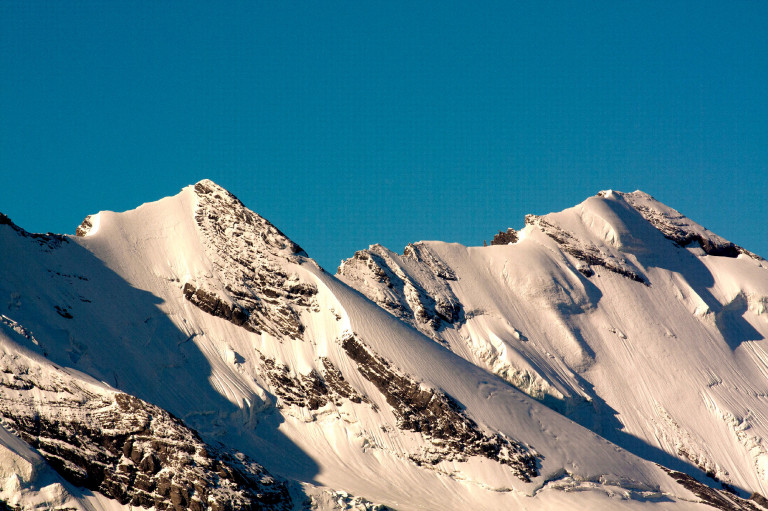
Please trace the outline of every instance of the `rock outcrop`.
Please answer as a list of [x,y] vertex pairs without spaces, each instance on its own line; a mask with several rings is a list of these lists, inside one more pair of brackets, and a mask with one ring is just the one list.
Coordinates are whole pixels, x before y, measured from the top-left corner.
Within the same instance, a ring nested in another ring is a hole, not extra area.
[[18,353],[0,352],[0,417],[4,426],[39,451],[52,467],[70,483],[101,493],[122,503],[161,510],[240,510],[263,509],[286,510],[291,508],[291,500],[285,485],[268,474],[265,469],[242,454],[218,449],[205,443],[198,434],[169,413],[138,398],[78,379],[47,362],[36,363]]
[[425,388],[412,378],[394,369],[383,359],[374,353],[352,334],[341,340],[342,347],[357,364],[358,371],[382,393],[398,419],[398,428],[420,433],[433,444],[434,448],[431,452],[411,455],[411,459],[418,463],[436,464],[443,460],[462,460],[470,456],[482,456],[510,467],[516,476],[526,482],[539,475],[537,465],[537,454],[528,448],[498,433],[483,432],[476,423],[465,414],[460,404],[451,397],[436,389]]
[[[301,311],[316,306],[317,287],[313,283],[302,282],[296,274],[289,274],[284,269],[285,261],[298,264],[307,262],[306,253],[269,222],[248,209],[232,194],[210,181],[204,180],[194,186],[198,201],[195,218],[207,255],[213,262],[218,274],[213,278],[197,277],[194,282],[184,283],[183,294],[190,302],[208,313],[221,317],[252,332],[267,332],[277,337],[300,338],[304,328],[300,319]],[[226,283],[223,289],[217,288],[221,282]]]
[[[356,252],[352,258],[343,261],[337,272],[341,277],[354,281],[353,286],[390,313],[406,321],[434,339],[434,332],[445,326],[460,323],[463,317],[461,306],[450,287],[449,282],[456,280],[455,273],[425,245],[420,243],[406,245],[402,256],[398,256],[380,245],[373,245],[369,249]],[[416,279],[409,273],[413,271],[423,272],[426,278]],[[422,282],[431,282],[429,289]]]
[[331,402],[338,406],[342,406],[342,400],[347,399],[354,403],[368,402],[368,400],[349,385],[339,370],[326,358],[321,358],[322,374],[314,369],[307,374],[293,376],[287,366],[261,355],[262,372],[269,384],[270,388],[279,399],[277,407],[292,406],[305,407],[313,411],[323,407]]
[[516,243],[518,240],[518,236],[516,230],[509,228],[505,231],[499,231],[493,238],[490,245],[506,245],[512,243]]

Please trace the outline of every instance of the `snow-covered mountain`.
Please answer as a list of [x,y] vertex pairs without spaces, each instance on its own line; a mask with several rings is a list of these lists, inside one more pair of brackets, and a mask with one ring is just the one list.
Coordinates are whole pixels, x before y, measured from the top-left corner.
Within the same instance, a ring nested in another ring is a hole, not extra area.
[[301,248],[225,190],[203,180],[175,195],[124,213],[102,212],[87,218],[74,236],[31,234],[0,216],[0,479],[0,499],[12,508],[120,509],[135,506],[162,509],[708,509],[763,509],[768,459],[765,449],[768,274],[763,260],[723,240],[642,193],[604,192],[565,212],[527,219],[524,230],[504,232],[490,248],[422,241],[408,246],[402,256],[376,245],[343,262],[337,277],[325,273]]

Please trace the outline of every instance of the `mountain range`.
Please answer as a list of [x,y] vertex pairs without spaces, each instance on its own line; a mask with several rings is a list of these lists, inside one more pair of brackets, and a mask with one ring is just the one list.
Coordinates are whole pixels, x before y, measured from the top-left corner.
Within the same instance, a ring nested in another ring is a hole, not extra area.
[[603,191],[562,212],[526,217],[524,228],[500,231],[488,247],[428,241],[409,243],[400,254],[377,244],[355,253],[331,276],[277,228],[213,182],[205,179],[175,195],[122,213],[103,211],[85,218],[74,236],[30,233],[0,214],[0,509],[299,510],[637,509],[768,510],[768,365],[768,262],[724,239],[642,192]]

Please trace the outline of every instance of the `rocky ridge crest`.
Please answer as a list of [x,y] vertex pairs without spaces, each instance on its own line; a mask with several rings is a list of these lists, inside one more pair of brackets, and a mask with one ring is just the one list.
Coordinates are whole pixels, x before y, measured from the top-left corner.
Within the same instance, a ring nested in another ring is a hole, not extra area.
[[[629,193],[611,191],[621,197],[641,215],[647,221],[667,238],[682,247],[686,247],[696,242],[707,255],[726,257],[738,257],[741,253],[751,258],[761,260],[761,257],[715,234],[689,219],[677,211],[656,201],[652,196],[640,191]],[[597,196],[604,196],[609,192],[600,192]]]
[[[285,261],[296,265],[308,263],[307,255],[301,248],[265,219],[249,210],[233,195],[211,181],[205,180],[193,185],[198,201],[195,217],[207,257],[213,262],[216,273],[212,278],[199,277],[184,284],[183,292],[186,299],[206,312],[223,318],[254,333],[266,332],[276,337],[300,338],[304,329],[300,317],[303,310],[315,308],[317,288],[314,284],[302,281],[296,273],[290,273],[285,270]],[[218,283],[224,283],[223,289]]]
[[[417,242],[406,246],[401,257],[380,245],[373,245],[367,249],[356,252],[352,258],[343,261],[338,269],[337,273],[373,301],[393,315],[408,322],[430,337],[436,339],[435,332],[447,325],[459,324],[464,316],[460,304],[450,287],[450,281],[456,281],[456,275],[446,264],[423,243]],[[417,276],[411,275],[415,271]]]

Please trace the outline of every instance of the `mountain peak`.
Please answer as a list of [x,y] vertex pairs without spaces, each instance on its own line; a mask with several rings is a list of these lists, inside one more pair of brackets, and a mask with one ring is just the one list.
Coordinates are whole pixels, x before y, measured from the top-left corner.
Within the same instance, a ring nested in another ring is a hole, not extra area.
[[203,179],[190,186],[198,196],[212,196],[223,202],[239,205],[244,207],[241,201],[233,194],[221,186],[209,179]]
[[680,246],[685,247],[696,242],[707,255],[730,257],[734,258],[742,254],[757,259],[762,258],[712,232],[674,209],[662,203],[643,191],[637,190],[630,193],[616,192],[620,197],[643,217],[647,221],[667,238]]
[[[277,337],[300,337],[302,330],[299,319],[301,310],[312,305],[316,287],[300,278],[298,267],[306,263],[313,264],[303,249],[267,220],[249,209],[234,195],[208,178],[182,189],[180,193],[119,213],[104,211],[86,218],[78,230],[78,241],[90,250],[116,262],[114,267],[139,272],[138,266],[150,266],[152,271],[178,283],[186,300],[202,310],[253,332],[267,332]],[[137,266],[136,254],[144,254]],[[166,254],[158,260],[157,254]]]
[[[291,265],[300,264],[308,259],[306,252],[267,220],[250,210],[234,195],[212,181],[205,178],[192,187],[196,200],[194,218],[206,256],[214,265],[215,280],[200,274],[185,284],[183,290],[186,299],[206,312],[222,317],[252,332],[266,331],[278,337],[300,337],[303,330],[299,317],[302,309],[311,305],[316,289],[312,284],[304,282],[290,269]],[[272,301],[262,300],[265,293]]]
[[285,255],[292,255],[307,256],[303,249],[291,240],[269,221],[247,208],[235,195],[208,179],[204,179],[194,185],[193,189],[198,200],[195,218],[200,228],[211,235],[217,234],[226,236],[230,238],[242,238],[245,245],[253,247],[252,243],[263,244],[271,252],[275,252]]
[[215,188],[229,192],[219,185],[210,179],[206,178],[204,178],[196,183],[194,186],[200,185],[212,188]]
[[[562,212],[527,217],[524,229],[501,232],[487,248],[433,241],[409,243],[400,255],[376,243],[343,262],[336,278],[322,271],[295,243],[221,186],[208,179],[187,186],[178,194],[120,213],[104,211],[86,218],[77,237],[66,236],[54,251],[55,238],[28,234],[0,214],[0,297],[0,459],[6,444],[17,458],[26,451],[3,439],[4,426],[26,436],[57,471],[77,483],[94,472],[93,493],[128,504],[185,509],[213,506],[233,495],[231,510],[248,507],[236,491],[253,478],[255,497],[269,499],[266,509],[288,509],[293,495],[317,510],[395,505],[400,509],[461,509],[653,507],[689,509],[728,501],[720,509],[758,509],[736,499],[768,489],[762,469],[768,461],[765,375],[768,281],[763,262],[723,256],[738,248],[642,192],[603,191]],[[0,499],[23,492],[6,484]]]

